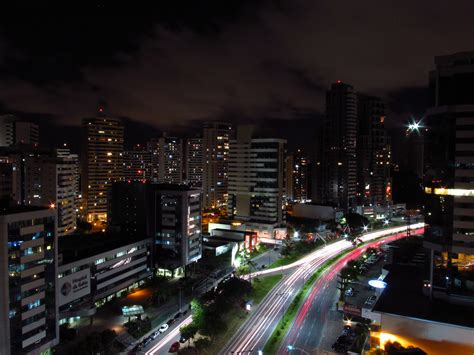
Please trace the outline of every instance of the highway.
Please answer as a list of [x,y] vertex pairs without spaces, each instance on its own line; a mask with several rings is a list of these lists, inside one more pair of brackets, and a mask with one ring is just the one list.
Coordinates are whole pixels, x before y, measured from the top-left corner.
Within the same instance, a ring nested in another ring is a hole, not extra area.
[[[220,354],[233,354],[241,352],[248,354],[257,354],[258,350],[262,349],[280,318],[306,280],[324,263],[341,252],[353,248],[352,243],[346,240],[340,240],[317,250],[291,264],[273,269],[266,269],[253,273],[252,277],[263,275],[269,275],[277,273],[284,273],[285,277],[272,290],[253,311],[250,317],[229,341],[225,348],[221,350]],[[158,354],[167,354],[172,343],[179,340],[179,328],[191,321],[190,316],[177,324],[170,330],[153,341],[145,350],[145,355]],[[405,232],[407,226],[401,226],[368,233],[361,237],[362,241],[367,242],[379,238]],[[423,223],[411,224],[411,229],[423,228]],[[366,244],[363,248],[369,247]]]
[[[398,239],[406,237],[406,233],[399,233],[392,236],[374,242],[354,250],[339,260],[328,269],[314,284],[308,296],[299,310],[294,322],[291,327],[279,350],[278,354],[284,354],[288,353],[287,348],[290,344],[302,352],[314,353],[316,349],[321,350],[330,350],[330,348],[320,349],[320,345],[323,334],[327,335],[324,330],[330,310],[337,300],[338,293],[336,288],[337,280],[337,275],[348,261],[358,258],[365,252],[368,247],[379,247],[383,243],[388,243]],[[424,233],[423,227],[412,231],[413,235]],[[342,331],[342,322],[339,330]],[[335,341],[335,338],[331,340]]]

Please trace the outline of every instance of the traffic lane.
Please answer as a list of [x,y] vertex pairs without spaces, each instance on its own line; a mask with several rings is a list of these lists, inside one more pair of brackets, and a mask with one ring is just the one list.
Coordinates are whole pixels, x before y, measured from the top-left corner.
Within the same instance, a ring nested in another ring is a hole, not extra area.
[[272,249],[271,249],[252,259],[252,262],[255,263],[255,268],[258,270],[262,269],[262,266],[267,267],[271,264],[277,260],[278,260],[280,252],[281,252],[279,247],[278,250],[274,250],[272,246]]
[[[406,233],[401,232],[392,236],[386,237],[384,239],[375,241],[352,251],[340,259],[327,270],[317,281],[313,286],[312,290],[300,309],[294,322],[287,336],[283,342],[281,347],[279,353],[285,353],[288,345],[293,344],[297,341],[304,342],[304,340],[299,340],[298,334],[302,334],[304,338],[305,334],[303,330],[303,320],[311,318],[307,317],[312,305],[315,300],[318,293],[333,280],[335,280],[338,273],[344,267],[348,261],[358,258],[370,247],[379,247],[383,244],[391,242],[406,237]],[[417,234],[421,234],[424,232],[424,228],[419,228],[413,231],[412,230],[412,235]],[[327,317],[327,312],[320,314],[320,317]]]
[[155,339],[150,342],[146,347],[139,352],[139,354],[151,355],[152,354],[169,354],[169,350],[172,344],[180,339],[180,328],[187,325],[191,323],[192,319],[192,315],[188,315],[183,319],[181,319],[174,323],[168,330],[161,334]]
[[330,248],[320,251],[315,259],[299,267],[294,266],[293,272],[282,280],[262,302],[255,312],[234,335],[220,354],[228,354],[234,352],[242,352],[262,349],[268,338],[298,291],[302,286],[307,278],[312,274],[326,261],[339,253],[339,251]]

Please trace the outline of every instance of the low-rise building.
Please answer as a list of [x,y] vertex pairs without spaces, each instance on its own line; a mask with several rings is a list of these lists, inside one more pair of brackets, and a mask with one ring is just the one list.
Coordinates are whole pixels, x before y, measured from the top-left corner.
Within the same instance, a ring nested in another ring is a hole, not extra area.
[[119,234],[113,235],[102,233],[97,233],[90,235],[74,235],[60,239],[59,246],[60,251],[57,278],[59,293],[58,305],[59,307],[61,324],[78,318],[95,314],[96,309],[117,297],[121,297],[144,283],[152,274],[152,263],[151,256],[152,240],[148,238],[141,239]]

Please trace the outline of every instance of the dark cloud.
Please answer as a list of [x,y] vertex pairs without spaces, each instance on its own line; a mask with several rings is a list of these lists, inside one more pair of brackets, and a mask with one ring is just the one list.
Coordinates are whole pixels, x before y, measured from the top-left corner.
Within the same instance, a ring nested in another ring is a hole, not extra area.
[[471,49],[474,24],[471,19],[474,3],[466,0],[453,3],[423,0],[413,2],[379,1],[351,2],[338,0],[314,1],[293,0],[289,1],[238,1],[188,2],[180,7],[123,9],[104,6],[90,8],[90,15],[83,8],[74,15],[26,17],[22,20],[2,21],[0,36],[0,98],[7,110],[53,115],[64,124],[77,125],[81,118],[94,112],[99,99],[107,100],[110,112],[155,127],[181,129],[199,119],[219,119],[253,120],[275,118],[293,120],[319,116],[324,110],[324,91],[337,79],[350,83],[359,91],[382,96],[387,100],[394,120],[399,122],[412,113],[421,114],[426,106],[427,73],[432,68],[433,56]]

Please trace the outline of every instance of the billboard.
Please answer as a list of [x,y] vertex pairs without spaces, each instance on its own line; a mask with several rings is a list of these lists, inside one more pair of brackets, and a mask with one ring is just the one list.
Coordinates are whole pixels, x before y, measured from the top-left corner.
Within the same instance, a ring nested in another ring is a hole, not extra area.
[[59,306],[69,303],[84,296],[89,294],[91,290],[90,269],[88,268],[69,275],[63,277],[58,280],[59,296]]

